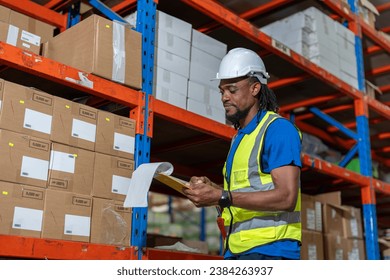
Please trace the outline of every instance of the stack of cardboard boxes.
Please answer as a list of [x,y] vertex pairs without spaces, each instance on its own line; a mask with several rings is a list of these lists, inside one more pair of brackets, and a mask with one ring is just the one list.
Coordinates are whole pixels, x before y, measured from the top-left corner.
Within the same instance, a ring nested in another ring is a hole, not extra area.
[[0,79],[0,151],[1,159],[0,187],[1,191],[0,198],[0,234],[19,235],[119,245],[125,246],[130,244],[131,218],[131,209],[122,207],[128,189],[134,167],[134,151],[135,121],[130,119],[51,95],[47,93]]
[[357,76],[357,61],[355,53],[355,37],[354,33],[344,26],[323,13],[315,7],[311,7],[301,12],[299,12],[288,17],[265,26],[260,29],[262,31],[304,57],[355,88],[359,88]]
[[[156,21],[155,48],[154,82],[153,93],[156,98],[181,108],[225,124],[225,111],[222,104],[218,87],[218,81],[210,81],[215,77],[219,67],[220,62],[227,51],[227,45],[192,28],[191,24],[160,11],[157,11]],[[136,21],[137,13],[133,13],[125,18],[132,25],[136,25]]]
[[36,54],[40,54],[41,48],[41,44],[53,37],[54,27],[50,25],[17,12],[3,6],[0,6],[0,41],[4,42],[11,45],[16,46],[24,50],[30,51]]
[[316,260],[326,259],[331,260],[358,260],[365,259],[365,252],[362,225],[362,218],[360,209],[341,204],[341,192],[332,192],[313,196],[302,194],[302,210],[301,214],[302,220],[302,242],[301,259]]
[[52,38],[43,45],[42,55],[56,61],[76,68],[87,73],[91,73],[106,79],[137,89],[142,89],[142,75],[141,34],[131,29],[131,26],[109,20],[97,15],[92,15],[63,32]]

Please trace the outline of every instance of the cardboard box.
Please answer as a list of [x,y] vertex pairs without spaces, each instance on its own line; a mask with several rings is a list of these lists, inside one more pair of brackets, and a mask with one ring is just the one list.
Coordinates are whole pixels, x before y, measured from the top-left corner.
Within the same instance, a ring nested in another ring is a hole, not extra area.
[[45,188],[48,175],[48,171],[50,151],[50,142],[47,140],[34,137],[27,135],[0,129],[0,180],[36,186]]
[[5,22],[32,33],[38,35],[40,38],[41,43],[45,42],[52,38],[55,27],[51,25],[23,14],[10,9],[0,5],[0,21]]
[[16,26],[6,23],[0,21],[0,41],[4,42],[10,45],[15,46],[21,49],[25,50],[30,51],[36,54],[40,54],[41,41],[40,37],[34,34],[20,28]]
[[357,208],[350,206],[345,206],[346,205],[343,206],[345,210],[343,214],[343,221],[345,237],[350,238],[363,239],[363,232],[362,217],[361,210]]
[[97,197],[111,199],[120,201],[124,201],[126,197],[130,183],[132,174],[134,170],[134,161],[127,159],[103,154],[99,153],[95,153],[95,157],[94,174],[92,196]]
[[375,6],[369,1],[367,0],[360,0],[358,2],[359,4],[358,8],[359,12],[359,16],[370,26],[375,29],[376,16],[379,16],[379,13]]
[[121,157],[125,158],[134,159],[135,141],[135,127],[136,123],[135,120],[117,115],[106,111],[99,110],[98,113],[95,151],[98,152]]
[[162,68],[174,73],[181,75],[185,78],[188,78],[190,74],[190,60],[185,59],[175,54],[159,48],[155,47],[155,66]]
[[50,159],[48,185],[47,183],[48,188],[53,189],[67,191],[79,194],[91,195],[93,178],[93,172],[95,153],[90,151],[57,143],[52,144]]
[[323,204],[327,204],[325,203],[336,205],[341,205],[342,203],[341,196],[341,192],[339,191],[335,191],[337,192],[331,192],[315,195],[315,200],[320,202]]
[[324,204],[323,207],[323,232],[327,234],[339,235],[343,237],[345,236],[344,221],[344,217],[343,219],[345,209],[343,207],[335,205],[329,204]]
[[225,111],[222,106],[222,101],[220,107],[213,106],[204,104],[204,103],[188,98],[187,101],[187,110],[195,113],[202,116],[216,121],[224,124],[226,123],[225,112]]
[[365,252],[365,248],[364,241],[361,239],[352,239],[348,238],[346,241],[346,259],[351,260],[364,260],[366,259]]
[[53,26],[20,13],[12,10],[6,7],[0,5],[0,36],[1,40],[7,43],[32,52],[39,54],[40,50],[41,43],[48,41],[53,35],[55,27]]
[[93,198],[92,216],[91,231],[90,242],[104,244],[122,246],[131,246],[131,229],[132,213],[131,208],[123,207],[123,202],[113,200],[98,198]]
[[159,29],[163,30],[181,38],[189,42],[191,42],[192,25],[180,19],[163,12],[159,11],[157,11],[156,16],[156,28]]
[[51,141],[60,143],[89,150],[94,151],[95,147],[96,137],[97,113],[97,109],[86,105],[73,102],[63,98],[55,97],[54,102],[54,109],[52,130]]
[[51,39],[45,47],[44,56],[84,71],[137,89],[141,89],[142,85],[142,59],[141,34],[120,23],[111,21],[98,15],[92,15]]
[[203,83],[200,83],[190,80],[188,82],[188,98],[191,99],[196,100],[200,102],[211,106],[223,108],[222,102],[221,99],[221,95],[218,88],[216,87],[212,87]]
[[171,53],[173,53],[187,60],[190,60],[190,53],[191,47],[190,49],[191,44],[190,41],[188,41],[164,30],[164,29],[157,28],[155,36],[156,36],[155,42],[157,47]]
[[47,189],[46,194],[44,210],[44,214],[42,234],[42,238],[47,238],[76,241],[89,242],[90,234],[90,226],[92,206],[92,197],[68,192]]
[[2,104],[0,114],[0,128],[22,133],[45,139],[50,139],[52,120],[54,97],[44,92],[3,80],[0,80],[0,91],[2,91]]
[[301,256],[301,260],[323,260],[324,258],[323,237],[321,232],[319,232],[308,230],[304,230],[303,228],[302,233],[302,237]]
[[218,58],[222,59],[225,55],[227,51],[227,46],[225,43],[221,42],[216,39],[194,29],[192,31],[192,39],[191,44],[195,47],[212,55]]
[[342,260],[346,259],[346,244],[347,240],[343,237],[341,235],[325,234],[324,235],[324,243],[325,259],[328,260]]
[[29,236],[34,237],[41,237],[45,192],[44,189],[31,186],[23,185],[0,181],[0,234]]
[[187,105],[187,97],[186,95],[181,93],[162,86],[156,86],[154,87],[154,91],[153,96],[157,97],[155,98],[157,99],[173,105],[180,108],[185,109],[186,109]]
[[322,206],[321,202],[315,200],[315,197],[309,195],[303,194],[301,194],[301,219],[302,229],[305,230],[311,230],[315,231],[322,232]]
[[216,90],[218,89],[219,81],[213,80],[218,72],[220,63],[221,63],[221,59],[209,54],[206,52],[196,48],[192,46],[191,49],[191,54],[189,75],[189,79],[196,82],[208,85]]
[[154,88],[159,87],[165,88],[176,92],[181,94],[184,96],[188,95],[187,94],[188,78],[168,70],[155,66],[154,69]]

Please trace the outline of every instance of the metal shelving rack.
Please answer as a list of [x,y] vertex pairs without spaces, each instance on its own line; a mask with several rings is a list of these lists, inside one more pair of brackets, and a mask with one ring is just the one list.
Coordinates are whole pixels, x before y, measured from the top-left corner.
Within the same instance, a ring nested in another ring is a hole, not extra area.
[[[273,1],[241,14],[236,14],[216,1],[206,0],[181,0],[182,2],[265,49],[266,53],[271,53],[304,71],[301,75],[272,81],[269,85],[273,89],[301,82],[314,77],[333,88],[338,92],[283,105],[281,109],[281,114],[287,114],[294,109],[304,106],[309,107],[343,96],[348,96],[352,101],[357,131],[353,132],[337,121],[320,111],[312,110],[313,113],[356,140],[355,146],[343,141],[335,142],[347,150],[349,159],[358,151],[361,165],[361,175],[307,154],[301,154],[305,170],[313,170],[359,187],[361,194],[361,204],[363,208],[367,259],[379,259],[379,254],[376,209],[376,192],[385,196],[390,196],[390,184],[372,178],[369,127],[369,109],[386,119],[390,119],[390,107],[373,98],[365,95],[361,37],[366,36],[378,45],[370,48],[371,53],[381,49],[390,54],[390,43],[378,32],[359,19],[356,14],[355,1],[349,1],[351,9],[347,9],[338,0],[325,0],[321,1],[338,15],[346,19],[351,30],[355,33],[359,66],[359,89],[354,88],[260,31],[248,19],[292,2],[288,0]],[[176,148],[184,147],[194,144],[211,143],[221,141],[228,143],[235,132],[233,128],[224,125],[156,99],[151,95],[153,55],[153,30],[156,5],[155,1],[139,0],[124,0],[110,8],[115,12],[122,13],[134,9],[135,5],[143,18],[138,18],[137,30],[143,33],[148,42],[144,42],[143,49],[145,55],[142,92],[133,90],[90,74],[82,73],[78,70],[43,57],[25,52],[4,43],[0,43],[0,62],[8,66],[110,101],[125,105],[131,108],[130,117],[137,120],[136,150],[136,165],[160,158],[151,154],[151,142],[154,130],[158,128],[155,121],[172,124],[191,131],[202,132],[201,136],[190,142],[183,143],[177,142]],[[132,230],[132,246],[121,250],[115,247],[55,240],[46,240],[12,236],[0,236],[0,243],[9,245],[0,247],[0,254],[16,257],[37,258],[47,257],[51,258],[130,259],[152,259],[175,258],[193,259],[206,257],[197,255],[159,252],[159,250],[144,248],[146,243],[146,226],[147,214],[146,209],[135,209]],[[67,27],[67,16],[51,10],[55,5],[68,5],[74,1],[50,1],[44,6],[25,0],[16,1],[8,0],[0,0],[1,4],[56,26],[62,31]],[[333,143],[339,137],[331,137],[325,133],[302,121],[301,115],[296,121],[298,126],[304,131],[309,131]],[[178,173],[190,174],[198,169],[182,166],[175,167]],[[79,75],[85,75],[93,84],[93,88],[86,87],[82,82],[85,77]],[[198,29],[205,32],[218,25],[214,24]],[[65,254],[53,253],[60,248]],[[69,77],[79,82],[69,82]],[[30,246],[35,249],[26,250]]]

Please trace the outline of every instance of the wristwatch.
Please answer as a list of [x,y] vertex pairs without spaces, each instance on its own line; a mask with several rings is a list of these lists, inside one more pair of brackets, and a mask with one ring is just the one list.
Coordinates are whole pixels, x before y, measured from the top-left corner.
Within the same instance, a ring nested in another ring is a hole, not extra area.
[[230,207],[232,205],[232,201],[229,192],[225,190],[222,190],[222,194],[218,202],[218,205],[222,208]]

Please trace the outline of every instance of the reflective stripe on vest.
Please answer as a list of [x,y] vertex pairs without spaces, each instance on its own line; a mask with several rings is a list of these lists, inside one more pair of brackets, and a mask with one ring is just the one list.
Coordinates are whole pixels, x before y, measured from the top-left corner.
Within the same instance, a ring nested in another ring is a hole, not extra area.
[[[234,218],[232,227],[230,230],[231,217],[229,209],[225,209],[222,215],[225,221],[226,232],[231,231],[228,238],[224,241],[229,242],[229,248],[232,253],[241,253],[249,250],[255,247],[269,243],[278,240],[287,239],[301,241],[300,208],[300,193],[299,191],[296,206],[294,212],[270,212],[266,211],[260,212],[231,206],[230,209]],[[260,156],[264,145],[264,136],[269,124],[281,116],[272,112],[267,112],[262,119],[253,132],[244,136],[236,150],[233,159],[232,168],[230,176],[230,192],[249,192],[266,191],[274,189],[271,174],[263,173],[260,166],[261,162]],[[228,189],[228,183],[225,179],[224,189]],[[226,163],[223,171],[226,179]]]

